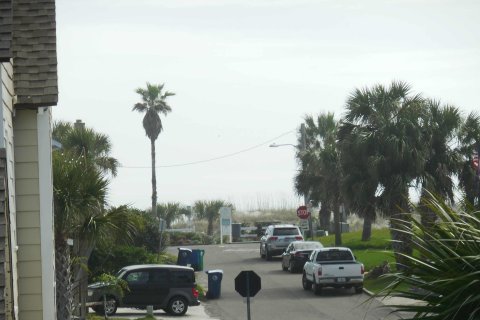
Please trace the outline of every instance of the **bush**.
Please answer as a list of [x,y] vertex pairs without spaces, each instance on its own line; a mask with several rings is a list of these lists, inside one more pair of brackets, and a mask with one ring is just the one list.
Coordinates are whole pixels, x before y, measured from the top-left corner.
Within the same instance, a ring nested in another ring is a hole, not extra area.
[[113,248],[96,249],[92,254],[89,260],[89,270],[90,272],[89,279],[99,276],[104,273],[116,274],[122,267],[129,265],[140,264],[157,263],[157,259],[158,255],[148,252],[144,247],[122,246],[118,246]]
[[[456,211],[438,199],[431,199],[424,204],[437,216],[437,222],[431,227],[424,226],[417,220],[400,221],[401,227],[400,232],[406,233],[412,236],[412,245],[419,253],[415,256],[406,256],[406,270],[385,277],[393,282],[378,294],[380,295],[407,298],[424,301],[424,304],[417,305],[392,306],[398,311],[412,312],[412,318],[436,320],[444,319],[459,320],[467,320],[480,319],[480,225],[480,211],[472,212]],[[409,289],[404,289],[406,285]]]

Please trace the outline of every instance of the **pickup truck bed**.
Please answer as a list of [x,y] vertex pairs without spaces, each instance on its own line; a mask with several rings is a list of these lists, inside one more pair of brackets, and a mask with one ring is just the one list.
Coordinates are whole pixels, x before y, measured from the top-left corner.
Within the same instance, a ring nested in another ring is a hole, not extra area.
[[355,288],[355,293],[361,293],[363,290],[364,268],[362,264],[356,261],[352,252],[348,248],[340,247],[334,247],[330,248],[323,248],[314,250],[305,264],[303,271],[302,281],[302,285],[305,290],[309,290],[313,287],[315,294],[320,294],[323,287],[346,288]]

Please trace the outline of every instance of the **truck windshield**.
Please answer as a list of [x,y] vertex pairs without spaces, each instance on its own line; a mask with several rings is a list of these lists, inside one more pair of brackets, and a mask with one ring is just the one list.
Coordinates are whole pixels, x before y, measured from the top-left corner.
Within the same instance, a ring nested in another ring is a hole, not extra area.
[[354,261],[353,257],[351,253],[347,251],[322,251],[324,252],[319,252],[317,256],[316,261]]

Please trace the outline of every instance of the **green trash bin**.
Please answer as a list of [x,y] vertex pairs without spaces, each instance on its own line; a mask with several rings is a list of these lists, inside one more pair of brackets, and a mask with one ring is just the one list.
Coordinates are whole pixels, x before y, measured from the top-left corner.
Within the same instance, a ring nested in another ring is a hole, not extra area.
[[204,269],[204,256],[205,250],[201,249],[192,249],[191,263],[191,267],[196,271],[203,271]]

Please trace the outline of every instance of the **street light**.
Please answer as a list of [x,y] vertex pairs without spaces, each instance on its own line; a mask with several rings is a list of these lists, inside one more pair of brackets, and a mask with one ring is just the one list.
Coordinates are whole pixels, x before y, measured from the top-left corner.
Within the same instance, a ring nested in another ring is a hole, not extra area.
[[296,148],[297,148],[297,146],[293,144],[279,144],[273,143],[268,146],[270,147],[275,147],[288,146],[292,146]]

